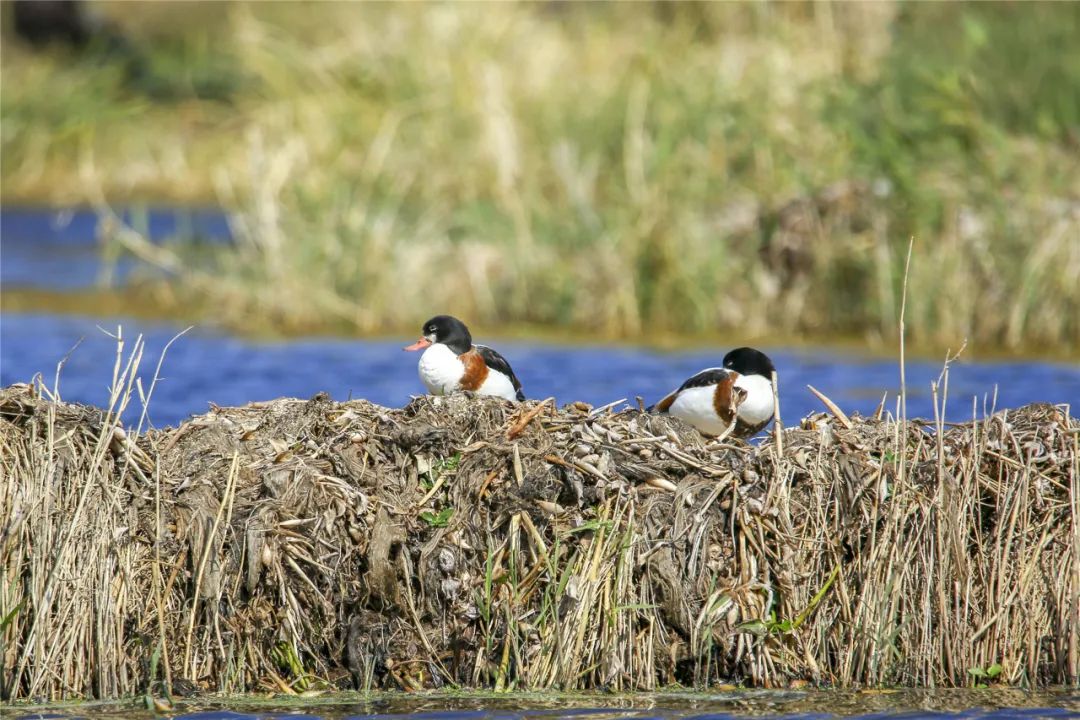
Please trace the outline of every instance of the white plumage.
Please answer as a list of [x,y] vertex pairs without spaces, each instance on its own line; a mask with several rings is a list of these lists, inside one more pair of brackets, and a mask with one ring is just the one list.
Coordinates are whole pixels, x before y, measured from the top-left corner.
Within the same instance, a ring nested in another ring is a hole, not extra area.
[[766,422],[772,418],[774,410],[773,390],[771,380],[759,375],[740,375],[734,383],[736,387],[746,391],[746,397],[738,408],[737,415],[745,424],[752,427]]
[[460,388],[460,381],[465,371],[465,365],[446,344],[436,343],[431,345],[424,351],[418,364],[418,371],[420,379],[431,394],[436,395],[443,395],[452,393]]
[[669,414],[679,418],[697,428],[702,432],[712,435],[719,435],[727,428],[727,424],[716,414],[714,403],[716,385],[688,388],[680,392],[668,410]]
[[[466,371],[465,365],[456,353],[444,343],[434,343],[425,350],[418,364],[419,377],[429,392],[434,395],[446,395],[461,389],[461,380]],[[475,391],[479,394],[500,397],[517,402],[517,390],[510,378],[501,372],[488,367],[487,375],[483,382]]]

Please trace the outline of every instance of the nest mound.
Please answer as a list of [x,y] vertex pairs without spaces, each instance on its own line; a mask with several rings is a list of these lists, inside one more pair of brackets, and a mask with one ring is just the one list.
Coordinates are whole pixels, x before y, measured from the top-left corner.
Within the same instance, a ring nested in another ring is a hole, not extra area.
[[3,697],[117,697],[156,688],[158,684],[235,692],[266,688],[294,692],[330,686],[415,689],[439,687],[652,689],[670,683],[700,686],[722,681],[777,687],[803,681],[838,684],[964,685],[976,674],[1009,683],[1077,682],[1080,651],[1080,426],[1064,406],[1032,405],[933,433],[918,422],[818,415],[759,444],[708,443],[678,420],[644,413],[470,397],[418,398],[401,410],[317,396],[218,409],[172,428],[131,437],[103,410],[44,400],[26,385],[0,390],[0,621]]

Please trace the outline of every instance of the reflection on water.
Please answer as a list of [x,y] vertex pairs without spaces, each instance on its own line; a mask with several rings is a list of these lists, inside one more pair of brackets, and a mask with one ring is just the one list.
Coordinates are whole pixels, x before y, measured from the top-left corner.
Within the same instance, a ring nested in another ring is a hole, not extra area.
[[[130,255],[119,258],[113,262],[105,262],[97,242],[98,215],[92,210],[48,211],[39,209],[5,208],[0,211],[0,237],[2,241],[2,262],[0,266],[0,283],[6,288],[44,288],[56,290],[72,290],[92,286],[107,277],[115,284],[123,284],[140,266]],[[231,236],[226,217],[218,210],[183,210],[152,209],[145,211],[125,211],[122,219],[154,242],[190,243],[196,241],[215,243],[227,242]]]
[[[495,696],[387,695],[364,698],[350,694],[303,700],[257,700],[246,698],[192,702],[178,705],[171,717],[181,720],[472,720],[624,720],[723,720],[746,717],[798,718],[803,720],[845,717],[867,720],[910,718],[1002,719],[1009,718],[1067,718],[1080,716],[1080,693],[1067,690],[1035,692],[996,689],[931,691],[923,690],[853,692],[737,690],[711,693],[672,692],[618,696],[589,694],[554,696],[524,694]],[[89,712],[73,710],[16,713],[15,718],[69,718],[87,717],[132,720],[151,717],[149,713],[133,706],[97,705]]]
[[[336,400],[363,398],[395,408],[424,391],[415,371],[418,355],[401,352],[410,337],[393,342],[328,339],[256,342],[196,329],[180,338],[168,352],[150,407],[149,417],[155,425],[175,424],[190,414],[205,412],[209,404],[236,405],[283,396],[306,398],[325,390]],[[637,394],[650,404],[701,368],[718,365],[726,349],[673,353],[631,348],[557,346],[515,342],[493,342],[512,364],[530,398],[555,397],[560,404],[578,399],[598,406],[624,397],[632,404]],[[117,347],[101,328],[115,333],[119,320],[70,316],[0,313],[0,385],[27,381],[40,372],[51,387],[58,363],[66,357],[59,385],[63,399],[105,406]],[[788,425],[822,406],[805,388],[811,383],[849,412],[873,413],[886,392],[891,393],[886,408],[894,411],[898,377],[896,361],[862,358],[827,352],[784,351],[765,348],[775,359],[781,383],[782,416]],[[1080,368],[1072,365],[1024,361],[1016,362],[956,363],[950,373],[947,419],[962,422],[972,417],[974,397],[979,416],[991,404],[997,387],[997,407],[1013,407],[1036,401],[1077,404],[1080,399]],[[143,383],[147,388],[164,346],[179,331],[175,326],[124,320],[123,325],[129,348],[137,333],[143,333],[147,347],[142,362]],[[908,416],[933,418],[930,382],[937,380],[941,369],[937,363],[908,362]]]

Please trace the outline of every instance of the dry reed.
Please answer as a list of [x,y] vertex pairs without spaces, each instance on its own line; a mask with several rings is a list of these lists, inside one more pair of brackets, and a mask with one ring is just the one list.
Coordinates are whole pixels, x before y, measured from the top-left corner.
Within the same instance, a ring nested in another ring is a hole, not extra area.
[[60,402],[39,385],[0,390],[0,648],[4,699],[112,697],[162,689],[295,692],[333,686],[415,689],[434,687],[653,689],[670,683],[703,686],[723,681],[775,687],[802,680],[835,685],[959,686],[985,680],[1034,686],[1078,680],[1080,578],[1080,425],[1065,406],[1032,405],[956,426],[875,418],[818,414],[755,445],[707,443],[675,419],[625,410],[535,402],[515,405],[474,397],[420,398],[399,410],[317,396],[214,409],[175,428],[128,435],[117,421],[119,406],[139,394],[128,363],[118,356],[113,407],[106,411]]

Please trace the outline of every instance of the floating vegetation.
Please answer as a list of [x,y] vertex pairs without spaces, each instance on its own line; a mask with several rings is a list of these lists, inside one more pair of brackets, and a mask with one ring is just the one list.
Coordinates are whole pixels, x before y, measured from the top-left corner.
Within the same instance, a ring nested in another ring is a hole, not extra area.
[[793,684],[946,686],[1076,683],[1080,653],[1080,425],[1065,406],[1031,405],[956,426],[828,413],[767,436],[759,445],[707,442],[676,419],[639,412],[531,401],[518,405],[462,395],[415,399],[402,410],[316,397],[215,408],[174,428],[137,433],[115,419],[133,392],[130,382],[108,411],[60,402],[39,386],[16,385],[0,391],[0,689],[5,699],[127,696],[163,688],[300,693],[328,688],[653,689],[675,683],[696,688],[725,682],[776,688]]

